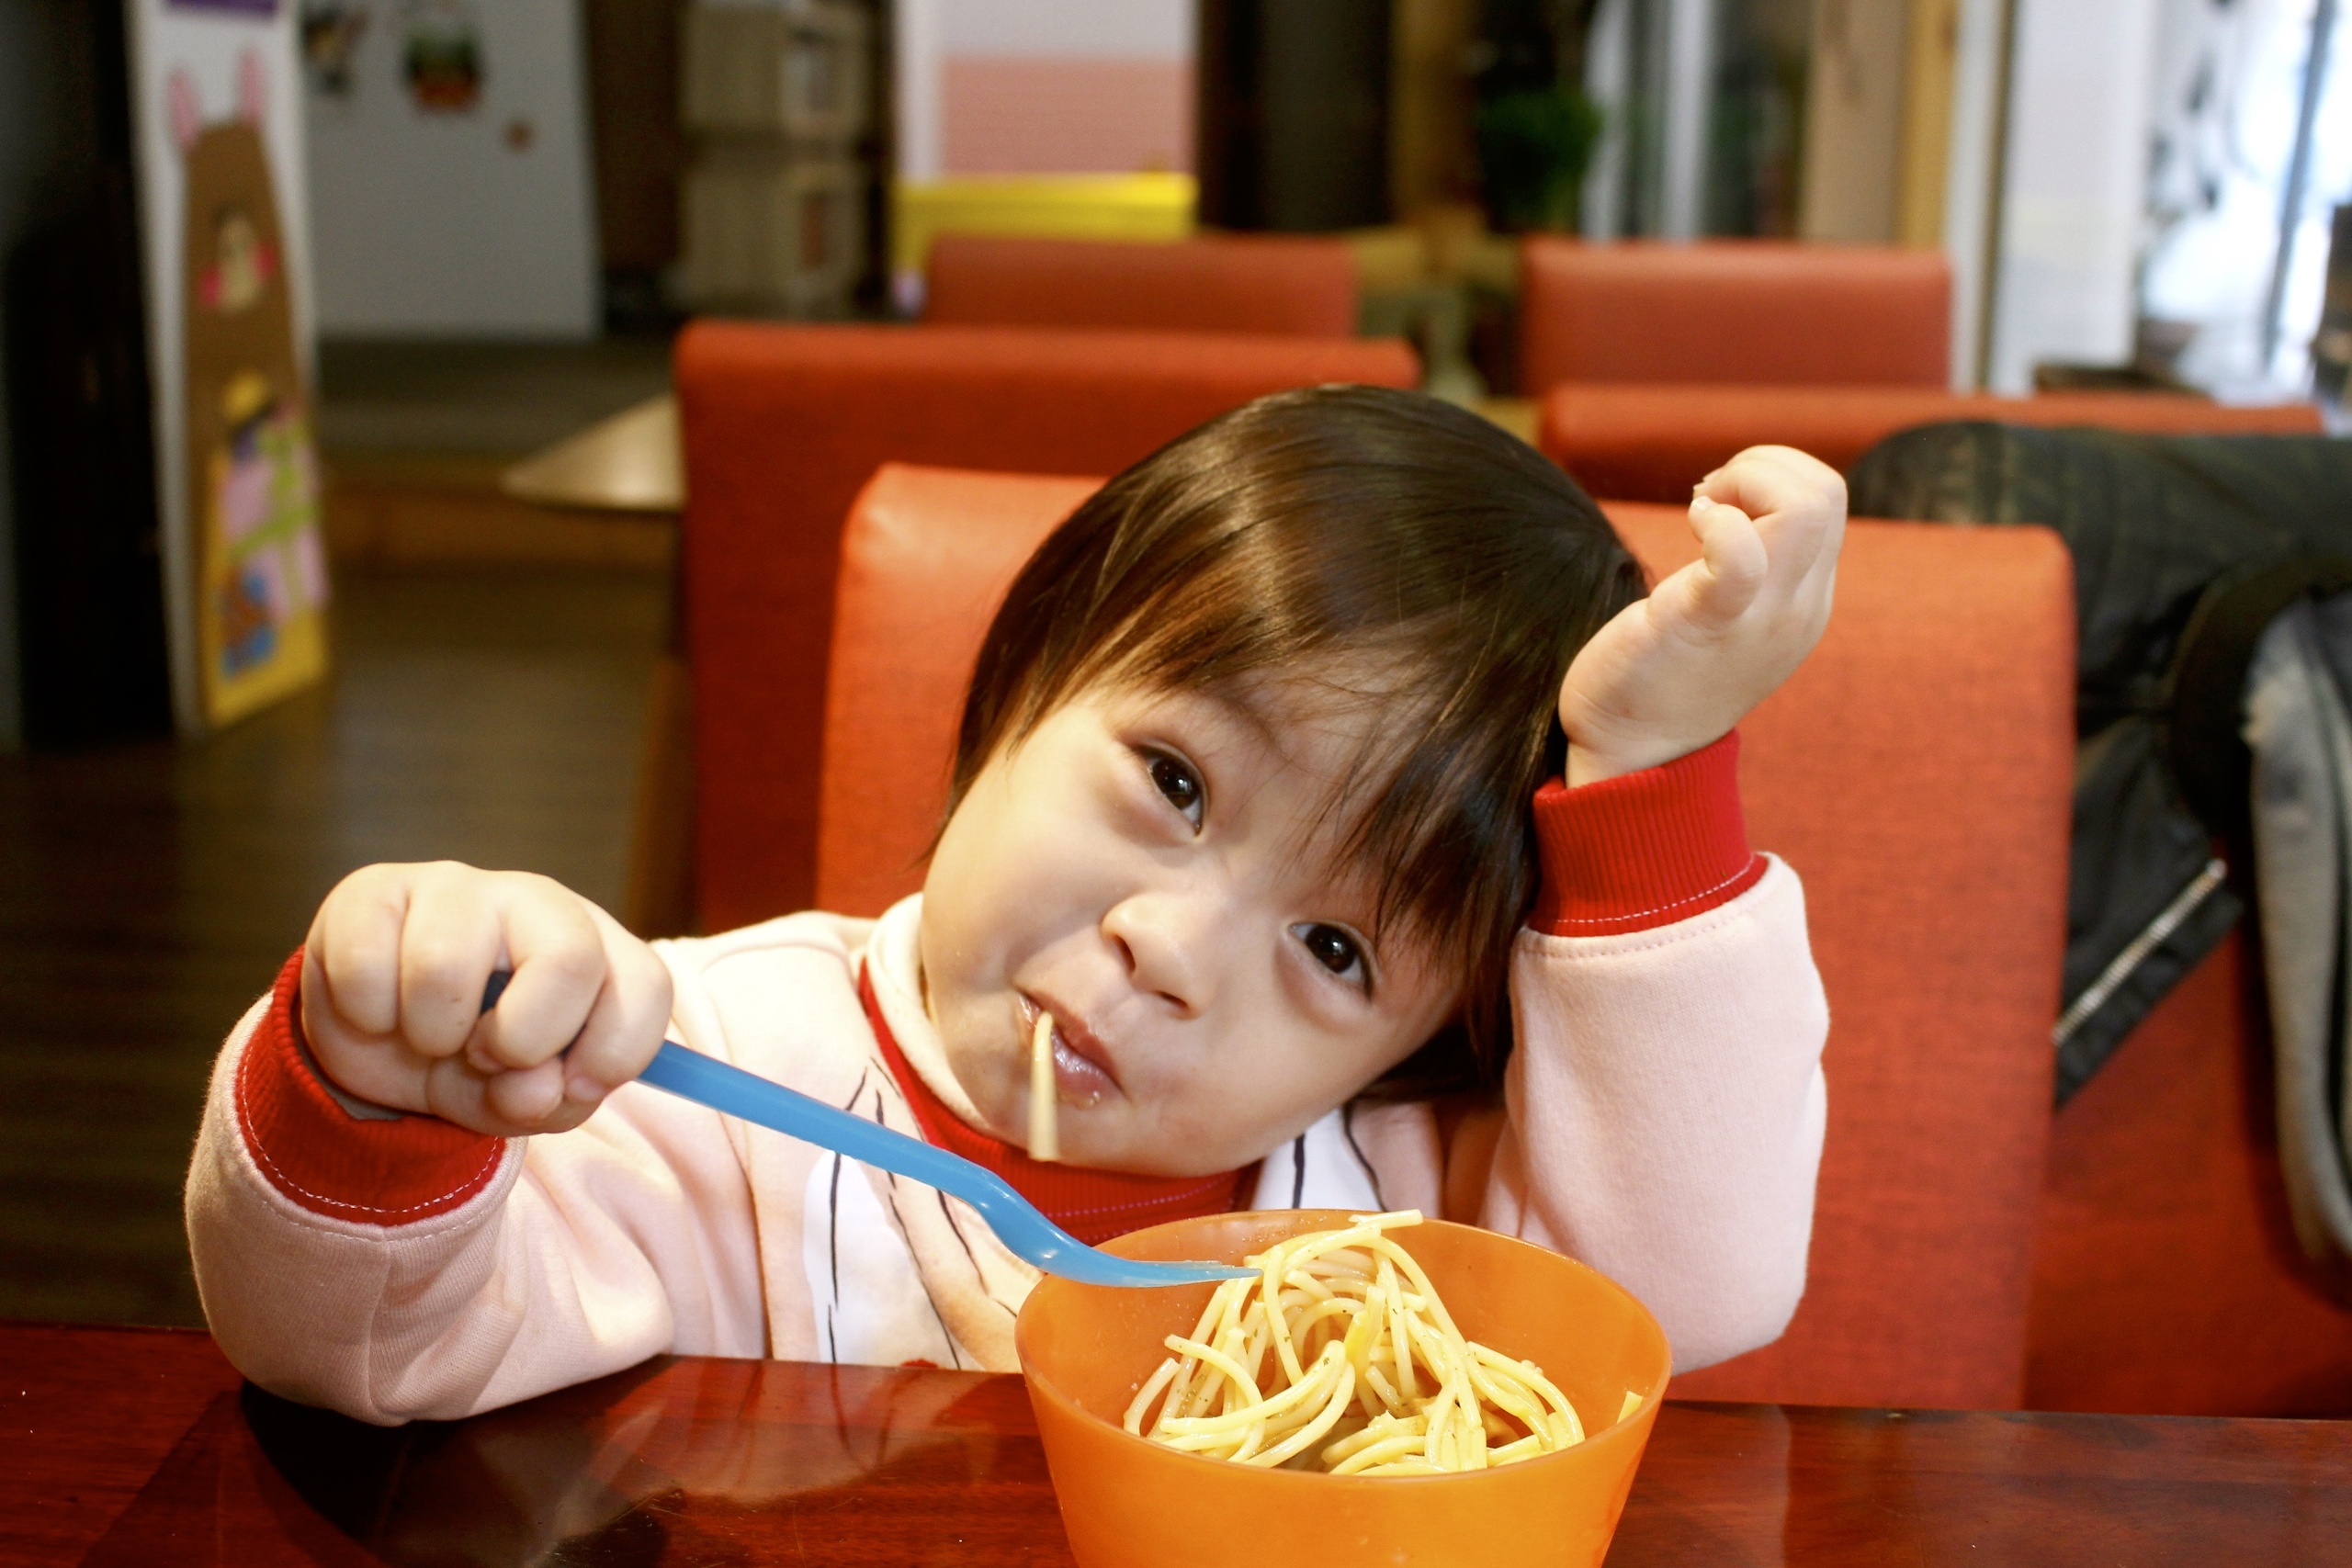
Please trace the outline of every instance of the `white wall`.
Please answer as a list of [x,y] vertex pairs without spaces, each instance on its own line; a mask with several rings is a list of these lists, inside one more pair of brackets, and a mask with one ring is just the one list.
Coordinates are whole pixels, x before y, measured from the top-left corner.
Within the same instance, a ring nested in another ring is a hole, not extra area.
[[1128,58],[1190,56],[1193,44],[1194,12],[1191,0],[954,0],[946,7],[941,39],[945,52],[960,54],[1008,54]]
[[922,182],[938,178],[941,172],[943,105],[941,101],[946,27],[954,0],[899,0],[894,19],[895,59],[893,62],[897,175],[901,179]]
[[[326,335],[586,337],[599,331],[600,312],[579,0],[474,0],[484,65],[481,98],[465,112],[426,111],[413,104],[402,75],[402,10],[377,5],[356,52],[354,90],[346,98],[307,93],[319,323]],[[509,130],[527,125],[528,145],[517,146]]]
[[2260,395],[2300,394],[2309,386],[2312,344],[2320,326],[2324,301],[2332,214],[2335,206],[2352,201],[2352,19],[2339,6],[2333,26],[2313,124],[2303,202],[2290,238],[2290,264],[2283,278],[2278,337],[2270,362],[2263,367]]
[[2207,0],[2165,0],[2165,43],[2159,68],[2150,200],[2153,228],[2142,281],[2143,315],[2192,332],[2175,367],[2183,378],[2227,396],[2263,398],[2298,393],[2308,376],[2308,345],[2320,320],[2331,206],[2352,197],[2352,18],[2337,12],[2315,120],[2303,209],[2295,230],[2275,352],[2267,362],[2262,350],[2281,214],[2296,138],[2314,0],[2240,0],[2224,9]]
[[2017,0],[2003,211],[1993,307],[1995,318],[1987,381],[1996,391],[2029,389],[2033,364],[2043,359],[2116,364],[2131,358],[2136,310],[2136,264],[2143,233],[2160,0]]

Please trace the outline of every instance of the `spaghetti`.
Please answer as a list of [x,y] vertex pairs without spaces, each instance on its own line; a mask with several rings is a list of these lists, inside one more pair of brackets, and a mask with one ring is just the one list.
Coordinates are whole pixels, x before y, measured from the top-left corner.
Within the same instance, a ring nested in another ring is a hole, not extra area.
[[1058,1161],[1057,1088],[1053,1043],[1054,1021],[1051,1014],[1040,1009],[1031,1042],[1031,1070],[1028,1152],[1032,1159],[1048,1162]]
[[[1437,1473],[1503,1466],[1583,1441],[1585,1430],[1571,1402],[1535,1367],[1464,1338],[1418,1262],[1385,1233],[1422,1222],[1418,1210],[1355,1217],[1349,1228],[1295,1236],[1245,1260],[1258,1274],[1219,1285],[1191,1336],[1168,1336],[1169,1358],[1145,1381],[1124,1415],[1126,1430],[1169,1447],[1247,1464],[1351,1474]],[[1638,1408],[1641,1400],[1629,1392],[1619,1420]]]

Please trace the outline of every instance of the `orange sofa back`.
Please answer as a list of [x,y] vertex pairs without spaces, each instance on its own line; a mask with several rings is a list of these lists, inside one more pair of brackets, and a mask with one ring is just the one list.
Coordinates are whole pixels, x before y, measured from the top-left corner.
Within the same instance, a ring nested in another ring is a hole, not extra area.
[[1194,426],[1265,393],[1329,381],[1412,387],[1419,371],[1402,342],[977,328],[808,327],[702,321],[681,334],[674,360],[687,479],[681,588],[694,716],[695,919],[702,929],[718,930],[809,906],[813,898],[824,696],[842,524],[857,491],[881,463],[895,459],[990,468],[1104,473],[1124,468]]
[[[1974,532],[1862,522],[1850,532],[1830,632],[1803,671],[1745,726],[1742,782],[1756,842],[1784,854],[1806,880],[1813,942],[1831,1001],[1830,1118],[1807,1296],[1780,1344],[1676,1383],[1691,1396],[1941,1406],[2014,1407],[2022,1393],[2033,1221],[2041,1181],[2063,942],[2072,742],[2073,609],[2068,559],[2054,536],[2037,528]],[[940,818],[963,687],[994,604],[1032,547],[1097,481],[888,468],[859,496],[844,544],[825,738],[818,893],[824,907],[871,914],[922,884],[922,855]],[[1652,571],[1669,570],[1694,553],[1683,518],[1668,508],[1611,506],[1611,516]]]
[[1214,236],[1156,244],[949,234],[933,240],[927,267],[924,320],[936,324],[993,324],[1076,328],[1230,332],[1318,337],[1351,337],[1357,330],[1357,278],[1351,253],[1340,240],[1300,236]]
[[2081,425],[2146,434],[2319,434],[2324,426],[2311,402],[2234,407],[2192,397],[2109,392],[2057,392],[2018,398],[1904,387],[1725,386],[1573,383],[1555,387],[1544,398],[1539,443],[1594,496],[1663,502],[1687,501],[1693,483],[1746,446],[1770,443],[1796,446],[1843,470],[1880,440],[1903,429],[1958,419],[2043,426]]
[[1521,389],[1539,397],[1561,382],[1946,385],[1950,375],[1950,272],[1936,251],[1766,242],[1591,243],[1540,235],[1523,241],[1521,254]]
[[876,915],[922,885],[925,852],[942,820],[962,705],[987,625],[1020,568],[1050,529],[1100,486],[1101,479],[989,473],[890,464],[881,468],[856,499],[844,533],[835,611],[831,684],[827,698],[817,863],[817,908],[855,915]]

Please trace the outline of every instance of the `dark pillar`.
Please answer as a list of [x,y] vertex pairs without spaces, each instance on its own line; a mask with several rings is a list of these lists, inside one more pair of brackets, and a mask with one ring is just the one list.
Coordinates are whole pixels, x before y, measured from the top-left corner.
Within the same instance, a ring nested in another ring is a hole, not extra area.
[[1200,12],[1198,151],[1202,222],[1217,227],[1314,231],[1374,225],[1388,220],[1388,93],[1392,18],[1390,0],[1201,0]]
[[0,289],[0,388],[5,388],[0,542],[11,532],[17,630],[16,663],[20,682],[22,738],[30,745],[71,746],[170,731],[170,689],[132,164],[122,6],[41,0],[9,17],[6,123],[0,123],[0,219],[5,219],[5,289]]

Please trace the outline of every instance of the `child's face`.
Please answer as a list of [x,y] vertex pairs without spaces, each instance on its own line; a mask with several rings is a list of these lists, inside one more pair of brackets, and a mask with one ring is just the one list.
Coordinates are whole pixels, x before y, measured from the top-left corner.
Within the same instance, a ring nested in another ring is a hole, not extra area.
[[1087,694],[1052,713],[1023,743],[989,761],[946,826],[926,880],[920,937],[928,1005],[955,1075],[994,1134],[1026,1143],[1030,1040],[1039,1008],[1056,1018],[1061,1156],[1071,1164],[1171,1176],[1214,1173],[1259,1158],[1409,1055],[1447,1019],[1455,986],[1418,943],[1371,941],[1372,891],[1332,869],[1337,826],[1323,808],[1380,710],[1368,703],[1303,716],[1287,704],[1279,739],[1242,706],[1210,696],[1108,689]]

